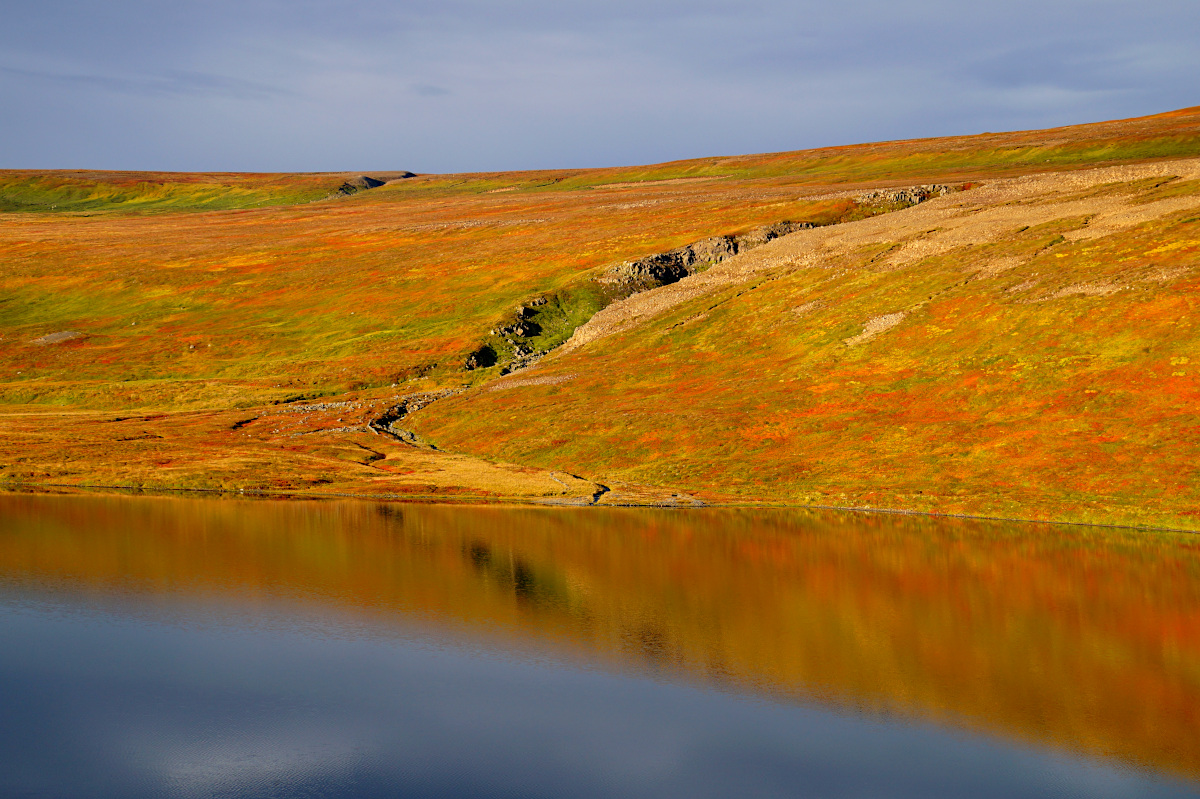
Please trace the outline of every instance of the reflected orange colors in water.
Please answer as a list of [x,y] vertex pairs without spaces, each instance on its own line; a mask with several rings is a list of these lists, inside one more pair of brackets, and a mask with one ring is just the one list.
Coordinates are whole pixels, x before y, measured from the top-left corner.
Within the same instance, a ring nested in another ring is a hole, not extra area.
[[0,495],[0,579],[42,589],[219,597],[246,604],[289,597],[379,619],[426,623],[516,649],[542,645],[617,669],[640,669],[834,707],[908,714],[959,724],[1037,745],[1052,745],[1200,778],[1200,538],[1188,535],[784,510],[691,510],[529,508],[72,496]]

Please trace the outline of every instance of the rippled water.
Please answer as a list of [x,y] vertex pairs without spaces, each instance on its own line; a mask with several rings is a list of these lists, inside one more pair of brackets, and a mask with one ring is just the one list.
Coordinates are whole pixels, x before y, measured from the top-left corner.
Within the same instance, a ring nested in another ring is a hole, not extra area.
[[0,796],[130,797],[151,796],[1200,796],[1200,537],[790,511],[557,509],[127,497],[0,495]]

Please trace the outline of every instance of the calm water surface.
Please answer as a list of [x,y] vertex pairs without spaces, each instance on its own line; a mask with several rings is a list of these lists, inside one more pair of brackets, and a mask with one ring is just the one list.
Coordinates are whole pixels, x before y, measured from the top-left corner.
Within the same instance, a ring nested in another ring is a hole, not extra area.
[[784,511],[485,508],[330,502],[0,495],[0,797],[585,796],[1042,796],[1131,797],[1200,795],[1200,537]]

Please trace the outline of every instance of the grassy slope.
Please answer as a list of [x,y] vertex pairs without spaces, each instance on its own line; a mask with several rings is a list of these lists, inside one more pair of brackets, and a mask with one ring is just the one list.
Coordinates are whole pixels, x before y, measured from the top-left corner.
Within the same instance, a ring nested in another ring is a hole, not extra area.
[[[882,144],[616,169],[421,177],[393,183],[358,196],[311,204],[305,201],[326,195],[347,176],[181,175],[142,173],[2,173],[0,188],[35,184],[81,191],[103,214],[8,214],[0,231],[0,338],[1,396],[9,403],[53,403],[75,407],[212,407],[239,393],[245,402],[394,382],[458,363],[487,330],[526,298],[576,283],[584,272],[618,260],[664,250],[701,237],[791,218],[833,219],[846,212],[844,201],[801,201],[822,187],[960,179],[1035,167],[1073,166],[1195,153],[1200,114],[1188,110],[1146,119],[1046,131]],[[48,348],[29,344],[44,335],[69,330],[84,334],[71,344]],[[238,206],[262,202],[271,208],[195,213],[207,203]],[[166,212],[176,200],[189,214],[130,215],[129,210],[152,206]],[[695,183],[637,183],[708,177]]]
[[[805,262],[802,236],[778,242],[776,260],[750,279],[707,292],[543,365],[536,380],[462,395],[420,412],[413,423],[430,439],[454,448],[542,466],[570,466],[598,480],[658,484],[682,491],[743,500],[896,508],[1200,528],[1200,429],[1194,417],[1200,382],[1194,363],[1200,350],[1200,183],[1156,180],[1106,184],[1075,197],[1022,197],[1031,207],[1007,213],[1008,226],[933,255],[898,264],[887,257],[900,247],[938,240],[937,230],[899,234],[899,221],[881,217],[861,247]],[[1121,213],[1144,210],[1148,219],[1106,233],[1101,216],[1079,213],[1108,201]],[[895,327],[862,339],[871,323],[904,312]],[[986,217],[996,207],[964,197],[968,216]],[[1013,221],[1035,217],[1045,220],[1031,227]]]
[[[461,373],[463,359],[516,304],[548,292],[568,290],[608,263],[783,219],[837,220],[853,212],[846,198],[823,196],[832,188],[988,179],[1024,172],[1200,154],[1200,112],[1194,109],[1150,118],[1048,131],[883,144],[616,169],[417,177],[354,196],[319,202],[343,176],[110,176],[104,186],[76,198],[90,213],[9,213],[0,227],[0,397],[13,408],[9,428],[42,432],[21,439],[20,468],[8,457],[2,474],[12,479],[114,478],[122,437],[94,439],[90,450],[59,430],[98,419],[78,412],[137,409],[152,417],[161,462],[192,465],[158,481],[140,456],[136,483],[260,486],[362,483],[365,471],[319,476],[331,464],[298,457],[291,442],[263,434],[260,454],[210,482],[198,453],[223,437],[227,424],[176,425],[172,413],[254,407],[265,401],[357,390],[382,395],[493,377],[493,372]],[[879,437],[870,422],[848,418],[867,396],[886,416],[897,393],[896,370],[939,386],[911,421],[924,426],[956,395],[943,369],[951,352],[926,376],[898,350],[887,354],[887,367],[860,357],[820,361],[884,297],[953,278],[953,268],[930,263],[902,286],[879,276],[843,286],[861,305],[831,327],[780,326],[774,311],[813,291],[798,275],[772,282],[771,294],[732,299],[704,324],[681,327],[661,342],[632,334],[573,356],[584,377],[542,392],[482,394],[422,411],[429,434],[485,456],[699,490],[719,488],[741,498],[861,500],[879,491],[910,506],[1008,509],[1042,495],[1037,480],[1022,494],[986,470],[946,469],[957,453],[938,448],[939,436],[897,438],[892,426],[885,444],[846,448],[846,437],[831,426],[810,443],[844,453],[814,470],[796,441],[813,433],[801,423],[816,366],[865,388],[829,397],[855,435]],[[0,186],[33,186],[42,197],[75,195],[87,175],[4,173]],[[1122,503],[1153,499],[1170,519],[1189,494],[1171,499],[1168,488],[1146,492],[1135,484],[1123,490]],[[620,424],[591,422],[599,402],[622,402],[641,395]],[[1179,226],[1146,233],[1150,248],[1192,234]],[[547,426],[545,397],[561,397],[571,413]],[[63,330],[81,334],[71,341],[41,345],[35,340]],[[972,411],[941,432],[974,430]],[[197,212],[206,205],[246,206],[263,202],[273,207]],[[1043,343],[1031,338],[1024,360],[1040,362]],[[1011,247],[1040,247],[1039,240],[1015,232]],[[1190,394],[1160,400],[1167,417]],[[1054,303],[1028,308],[1035,318],[1067,304]],[[913,338],[912,353],[924,353],[934,339]],[[701,432],[716,422],[739,437]],[[1176,332],[1159,328],[1146,334],[1169,342]],[[1057,495],[1047,511],[1072,514]],[[683,397],[692,412],[665,411]],[[1051,396],[1045,376],[1032,393]],[[979,364],[1006,355],[978,351]],[[73,451],[69,470],[53,465]],[[1100,324],[1092,336],[1119,335]],[[1113,307],[1114,325],[1129,309]],[[793,369],[799,351],[810,365]],[[504,396],[511,406],[480,399]]]
[[[789,217],[822,218],[845,211],[846,201],[797,202],[794,190],[766,187],[748,198],[745,185],[725,183],[685,194],[662,188],[532,194],[489,193],[471,180],[449,193],[436,182],[418,178],[352,198],[292,208],[142,217],[13,215],[0,232],[0,255],[3,259],[0,360],[11,380],[0,391],[9,403],[51,403],[81,407],[206,407],[240,391],[245,401],[385,385],[440,369],[456,370],[476,343],[519,302],[579,281],[589,269],[683,244],[713,231],[727,232]],[[32,342],[61,330],[82,333],[76,341],[47,347]]]

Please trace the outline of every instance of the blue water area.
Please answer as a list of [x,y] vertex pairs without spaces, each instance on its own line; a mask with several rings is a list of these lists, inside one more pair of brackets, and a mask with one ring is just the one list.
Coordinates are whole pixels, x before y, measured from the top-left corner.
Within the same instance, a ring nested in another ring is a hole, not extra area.
[[9,797],[514,797],[1177,797],[1197,795],[1196,786],[1105,763],[922,721],[715,688],[669,674],[622,671],[541,648],[415,623],[346,615],[309,602],[221,593],[183,598],[136,590],[115,594],[0,580],[0,796]]
[[555,508],[0,493],[0,797],[652,797],[1200,797],[1200,550],[1191,536],[791,510]]

